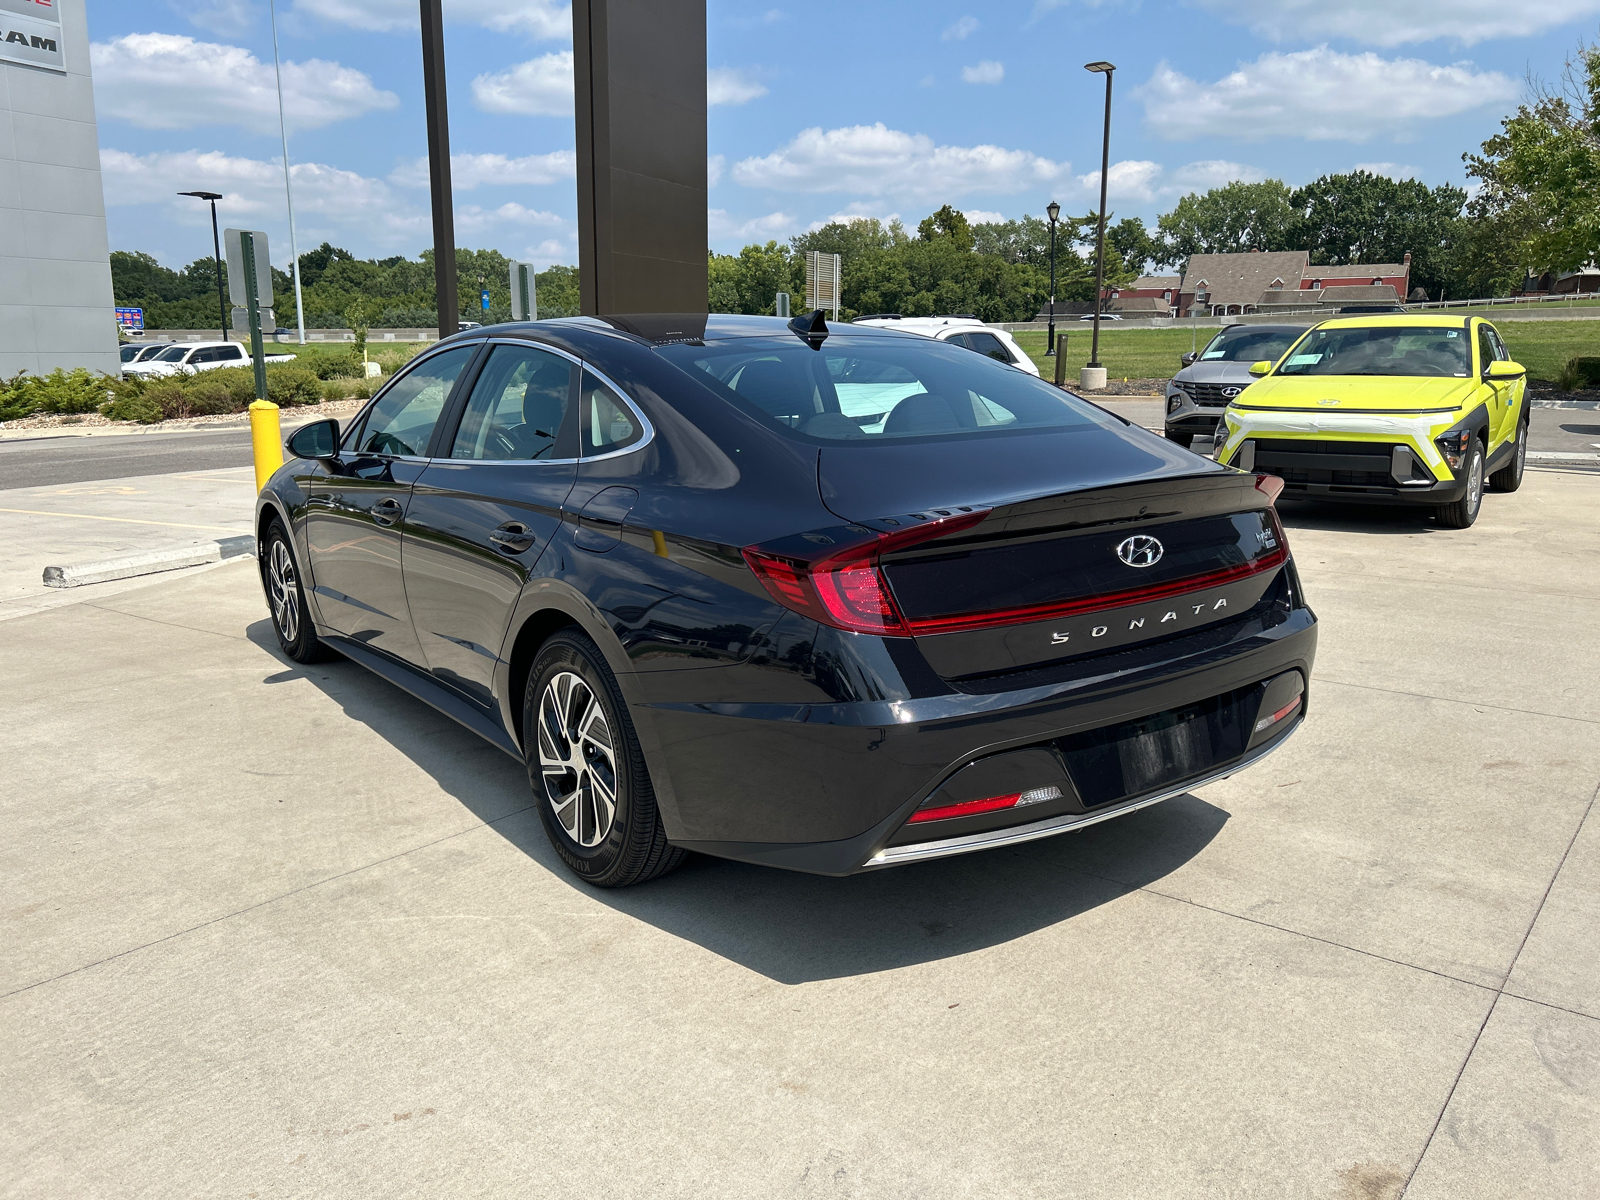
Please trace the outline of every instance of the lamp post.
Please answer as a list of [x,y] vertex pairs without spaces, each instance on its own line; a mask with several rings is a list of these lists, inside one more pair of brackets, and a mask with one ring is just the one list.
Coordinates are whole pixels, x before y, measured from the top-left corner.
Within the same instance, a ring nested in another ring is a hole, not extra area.
[[292,197],[287,139],[275,14],[275,0],[269,0],[269,12],[273,38],[275,75],[280,116],[280,133],[283,151],[286,199],[297,315],[298,341],[301,346],[306,343],[299,260]]
[[1115,66],[1109,62],[1099,61],[1085,64],[1086,71],[1104,74],[1106,84],[1104,124],[1096,264],[1096,283],[1094,303],[1093,337],[1090,360],[1086,369],[1101,370],[1102,366],[1098,358],[1098,339],[1100,328],[1104,271],[1104,253],[1111,112],[1112,85]]
[[1056,301],[1056,281],[1057,225],[1061,205],[1051,200],[1046,209],[1050,227],[1050,285],[1047,347],[1046,356],[1054,356],[1056,352],[1056,337],[1054,315],[1054,309]]
[[216,208],[216,201],[223,198],[221,194],[204,191],[186,191],[177,194],[201,199],[210,202],[211,220],[213,228],[214,250],[214,258],[219,305],[220,331],[222,340],[227,340],[227,310],[224,295],[222,265]]
[[425,103],[433,224],[436,298],[440,338],[449,337],[459,330],[459,306],[454,231],[441,3],[437,0],[420,0]]

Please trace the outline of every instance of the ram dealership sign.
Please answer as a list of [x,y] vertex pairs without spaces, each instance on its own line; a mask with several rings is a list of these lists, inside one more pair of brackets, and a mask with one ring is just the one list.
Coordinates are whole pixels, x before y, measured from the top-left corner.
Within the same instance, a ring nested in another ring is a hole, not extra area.
[[58,0],[0,0],[0,60],[65,72],[65,63],[61,45],[61,31]]

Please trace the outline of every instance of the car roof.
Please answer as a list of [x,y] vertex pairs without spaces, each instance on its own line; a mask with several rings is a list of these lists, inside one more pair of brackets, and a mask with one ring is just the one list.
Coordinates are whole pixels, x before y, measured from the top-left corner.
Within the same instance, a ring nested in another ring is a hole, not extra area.
[[[555,318],[532,322],[506,322],[454,334],[433,346],[506,337],[580,344],[599,338],[619,338],[645,345],[656,346],[683,343],[717,343],[746,338],[798,337],[785,318],[732,314],[617,314],[604,317],[584,316]],[[887,326],[863,325],[829,321],[827,325],[830,336],[923,338],[920,334]]]
[[1320,323],[1317,327],[1334,329],[1345,328],[1392,327],[1401,328],[1431,327],[1466,328],[1473,316],[1411,314],[1372,314],[1332,318]]
[[1304,331],[1312,327],[1308,324],[1294,324],[1290,323],[1276,324],[1235,323],[1223,327],[1221,332],[1227,332],[1235,330],[1256,330],[1274,332]]

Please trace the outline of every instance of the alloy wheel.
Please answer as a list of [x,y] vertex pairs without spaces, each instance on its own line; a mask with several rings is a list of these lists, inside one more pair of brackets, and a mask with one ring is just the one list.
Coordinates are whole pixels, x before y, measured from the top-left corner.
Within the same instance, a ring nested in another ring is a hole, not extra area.
[[605,839],[615,821],[617,777],[612,733],[603,708],[588,684],[575,673],[563,671],[551,678],[541,697],[538,724],[538,751],[540,768],[553,814],[567,835],[581,848],[594,848]]
[[1469,473],[1467,498],[1469,511],[1475,513],[1481,504],[1483,489],[1483,476],[1484,462],[1481,454],[1474,454],[1472,458]]
[[273,541],[269,555],[268,572],[269,597],[275,624],[285,643],[292,644],[297,640],[299,632],[299,597],[297,576],[293,559],[282,538]]

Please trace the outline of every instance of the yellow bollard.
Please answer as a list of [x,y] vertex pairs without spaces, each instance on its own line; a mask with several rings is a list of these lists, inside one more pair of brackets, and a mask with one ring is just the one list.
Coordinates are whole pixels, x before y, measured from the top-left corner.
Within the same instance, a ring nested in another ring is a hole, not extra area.
[[284,463],[279,407],[267,401],[256,400],[249,407],[249,416],[252,438],[256,484],[258,493],[263,489],[268,479]]

